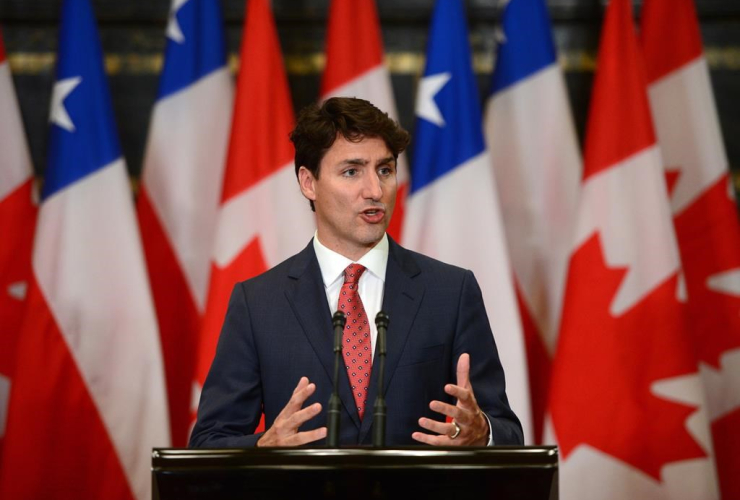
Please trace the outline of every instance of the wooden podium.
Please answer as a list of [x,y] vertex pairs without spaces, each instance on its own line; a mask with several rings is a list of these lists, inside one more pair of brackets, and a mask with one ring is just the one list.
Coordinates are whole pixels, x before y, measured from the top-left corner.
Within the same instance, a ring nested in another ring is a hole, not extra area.
[[558,499],[558,452],[556,447],[514,447],[458,448],[406,447],[389,449],[357,448],[322,449],[318,448],[226,449],[204,450],[178,449],[154,449],[152,461],[153,500],[288,499],[319,498],[328,499],[390,499],[423,500],[468,498],[478,500],[488,499],[509,500]]

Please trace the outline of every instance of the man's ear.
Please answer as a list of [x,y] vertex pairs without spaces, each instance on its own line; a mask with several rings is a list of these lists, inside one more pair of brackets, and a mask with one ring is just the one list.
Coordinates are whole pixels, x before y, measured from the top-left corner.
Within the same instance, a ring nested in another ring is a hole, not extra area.
[[300,188],[302,193],[304,197],[311,201],[315,201],[316,197],[315,186],[316,180],[312,173],[305,166],[300,166],[298,173],[298,179]]

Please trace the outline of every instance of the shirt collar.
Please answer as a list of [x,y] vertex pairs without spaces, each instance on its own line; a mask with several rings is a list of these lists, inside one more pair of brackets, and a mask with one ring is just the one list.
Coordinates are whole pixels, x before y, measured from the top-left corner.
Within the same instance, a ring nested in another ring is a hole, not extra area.
[[[313,243],[314,249],[321,269],[322,277],[325,287],[328,287],[338,279],[343,276],[344,271],[348,265],[354,262],[346,257],[328,248],[321,243],[318,238],[317,231],[314,236]],[[380,241],[356,262],[362,265],[370,272],[383,282],[385,281],[386,270],[389,250],[389,246],[387,234],[384,234]]]

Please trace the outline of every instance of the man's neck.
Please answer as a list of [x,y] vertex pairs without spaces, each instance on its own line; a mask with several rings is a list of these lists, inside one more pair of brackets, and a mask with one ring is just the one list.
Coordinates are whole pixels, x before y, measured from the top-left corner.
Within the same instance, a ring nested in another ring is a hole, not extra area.
[[317,230],[315,237],[321,245],[332,251],[341,255],[354,262],[358,261],[365,255],[378,245],[386,236],[386,233],[378,240],[367,246],[359,247],[348,247],[343,245],[335,244],[328,239],[323,239]]
[[384,281],[386,272],[389,255],[389,244],[388,237],[384,236],[373,248],[356,260],[350,258],[336,252],[324,245],[317,234],[313,242],[314,249],[316,254],[324,283],[327,286],[331,285],[350,263],[354,262],[363,265],[372,274]]

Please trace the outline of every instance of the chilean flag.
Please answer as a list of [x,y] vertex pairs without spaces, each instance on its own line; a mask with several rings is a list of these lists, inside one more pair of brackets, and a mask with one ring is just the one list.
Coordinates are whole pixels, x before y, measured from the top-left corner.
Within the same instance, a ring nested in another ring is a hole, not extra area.
[[[375,0],[332,0],[329,15],[326,44],[326,65],[321,84],[322,99],[341,96],[362,98],[369,101],[392,118],[397,120],[396,106],[389,73],[383,61],[383,45]],[[397,173],[398,190],[396,204],[388,233],[399,242],[405,208],[405,200],[408,187],[408,167],[405,154],[401,154],[398,160]]]
[[509,254],[511,258],[526,341],[535,441],[541,442],[552,354],[555,348],[560,319],[566,272],[571,249],[582,167],[580,154],[563,75],[559,66],[545,0],[510,0],[504,7],[489,98],[486,106],[485,131],[497,185]]
[[32,166],[19,109],[12,83],[9,64],[6,60],[2,37],[0,32],[0,152],[0,234],[4,235],[0,246],[0,343],[0,458],[5,430],[8,403],[15,363],[15,350],[19,335],[23,314],[23,308],[31,271],[31,252],[37,211]]
[[416,110],[417,118],[410,191],[403,231],[403,243],[409,248],[453,264],[473,270],[482,289],[484,301],[506,376],[508,396],[512,407],[522,422],[526,442],[531,442],[531,425],[528,381],[523,336],[514,291],[490,157],[485,145],[477,85],[472,69],[468,33],[463,6],[461,0],[438,0],[433,14],[428,43],[426,68],[417,93]]
[[684,271],[693,335],[706,388],[722,498],[740,498],[740,455],[736,452],[740,447],[740,228],[733,188],[730,184],[728,162],[723,144],[694,4],[691,0],[646,0],[643,5],[641,39],[646,59],[650,101],[666,173],[672,185],[671,203]]
[[[303,248],[315,232],[315,221],[307,200],[301,194],[294,171],[293,148],[288,137],[294,126],[294,116],[276,28],[268,0],[249,0],[247,4],[234,113],[221,201],[218,214],[210,284],[198,355],[195,383],[200,390],[210,368],[231,292],[236,283],[262,273]],[[199,389],[195,401],[199,400]]]
[[169,446],[170,440],[159,338],[131,197],[130,185],[116,133],[111,101],[103,66],[103,54],[89,0],[64,0],[62,9],[56,77],[51,103],[48,160],[34,245],[28,305],[18,346],[16,371],[11,395],[0,484],[0,498],[104,498],[147,499],[151,494],[149,466],[152,446]]
[[158,320],[166,373],[173,446],[185,446],[188,438],[199,329],[205,306],[217,213],[220,199],[233,103],[233,82],[227,66],[227,49],[219,0],[173,0],[166,33],[167,43],[159,90],[152,117],[137,208],[142,237]]
[[584,168],[573,255],[570,262],[559,339],[553,367],[550,400],[552,423],[561,454],[560,479],[562,498],[592,500],[634,498],[685,499],[717,499],[717,489],[707,411],[685,309],[686,293],[659,150],[651,119],[643,60],[635,33],[630,0],[610,0],[604,20],[585,143]]

